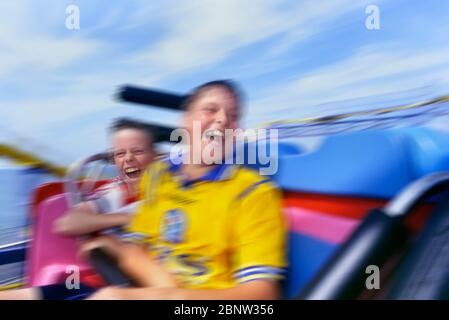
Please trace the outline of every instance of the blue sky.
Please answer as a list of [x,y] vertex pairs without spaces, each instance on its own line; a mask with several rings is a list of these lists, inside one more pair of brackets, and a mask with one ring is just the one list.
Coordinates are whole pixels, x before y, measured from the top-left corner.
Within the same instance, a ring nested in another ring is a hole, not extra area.
[[[321,1],[279,0],[203,0],[167,1],[124,0],[120,1],[60,0],[17,0],[0,2],[0,141],[22,144],[23,148],[63,164],[107,148],[106,126],[116,117],[125,116],[175,125],[178,120],[177,113],[140,107],[115,101],[111,97],[119,85],[129,83],[174,91],[185,92],[203,82],[218,78],[232,78],[238,81],[247,93],[249,107],[243,124],[252,126],[264,121],[286,119],[343,111],[346,107],[367,108],[410,102],[449,93],[449,42],[448,1],[383,1],[325,0]],[[380,30],[368,30],[365,26],[365,8],[372,3],[380,8]],[[76,4],[80,10],[80,30],[66,29],[66,6]],[[437,120],[431,125],[441,128],[445,127],[443,120]]]

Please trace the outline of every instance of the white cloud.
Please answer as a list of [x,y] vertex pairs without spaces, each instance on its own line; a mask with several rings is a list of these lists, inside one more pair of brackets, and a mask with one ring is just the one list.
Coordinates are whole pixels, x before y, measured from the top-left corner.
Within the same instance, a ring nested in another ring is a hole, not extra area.
[[[417,53],[413,54],[409,52],[400,51],[395,48],[385,51],[378,48],[369,47],[361,50],[353,56],[330,66],[315,70],[310,74],[299,79],[291,85],[291,89],[307,93],[318,88],[324,92],[330,89],[334,90],[359,84],[381,79],[386,77],[399,76],[410,72],[425,71],[443,66],[449,64],[449,47],[436,51]],[[366,95],[366,91],[359,95],[356,90],[351,96],[361,96]],[[388,86],[393,82],[389,81]]]
[[231,56],[237,50],[282,33],[285,36],[282,41],[275,41],[272,52],[260,52],[260,56],[267,55],[272,56],[278,54],[307,37],[323,30],[323,24],[332,22],[351,11],[362,7],[361,3],[345,0],[322,2],[311,1],[298,3],[289,1],[259,0],[255,2],[234,0],[216,1],[201,0],[176,2],[177,6],[163,16],[166,31],[160,40],[156,40],[129,60],[133,63],[145,64],[152,68],[161,71],[165,75],[171,75],[186,70],[203,67],[220,62]]
[[43,72],[41,71],[50,72],[68,66],[78,60],[86,57],[100,50],[101,44],[97,42],[76,36],[57,37],[42,33],[36,26],[40,21],[33,11],[34,7],[23,1],[5,1],[0,4],[0,20],[2,24],[2,28],[0,28],[0,76],[5,77],[15,72],[27,72],[28,74],[34,71]]
[[[285,13],[284,20],[288,22],[285,26],[284,34],[281,35],[274,46],[270,50],[270,55],[278,55],[287,51],[292,47],[313,36],[328,30],[334,30],[345,25],[341,20],[345,15],[357,10],[360,14],[360,17],[365,17],[364,7],[371,2],[363,0],[361,1],[341,0],[338,1],[298,1],[296,5]],[[375,2],[378,4],[383,2],[379,0]]]
[[[375,47],[370,46],[362,48],[353,55],[345,59],[314,70],[284,84],[280,84],[268,90],[252,103],[257,106],[254,110],[263,110],[263,113],[268,113],[268,117],[273,117],[273,113],[282,114],[288,111],[289,117],[301,117],[323,115],[324,109],[319,105],[333,103],[333,113],[344,110],[350,103],[344,100],[368,97],[373,101],[379,101],[390,95],[395,93],[404,93],[402,96],[398,94],[396,98],[403,98],[413,96],[412,91],[422,92],[423,87],[428,87],[428,95],[435,95],[444,93],[444,88],[449,91],[449,79],[447,75],[449,71],[449,47],[438,48],[440,50],[416,51],[412,52],[398,48],[395,44]],[[371,105],[361,104],[358,108],[365,109]],[[252,115],[261,118],[265,117],[259,112]],[[271,115],[266,111],[272,111]]]

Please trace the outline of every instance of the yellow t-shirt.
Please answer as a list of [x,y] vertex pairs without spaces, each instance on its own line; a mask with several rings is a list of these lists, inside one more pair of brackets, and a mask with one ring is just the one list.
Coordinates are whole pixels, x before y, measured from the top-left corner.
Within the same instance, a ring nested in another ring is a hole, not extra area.
[[233,287],[237,284],[258,279],[281,279],[285,271],[285,226],[281,210],[281,194],[271,181],[258,175],[256,171],[241,166],[227,164],[217,165],[205,176],[195,181],[185,181],[179,173],[180,165],[175,165],[167,160],[154,162],[142,178],[141,188],[143,200],[139,206],[136,214],[128,229],[128,238],[146,243],[151,251],[176,277],[183,287],[216,289]]

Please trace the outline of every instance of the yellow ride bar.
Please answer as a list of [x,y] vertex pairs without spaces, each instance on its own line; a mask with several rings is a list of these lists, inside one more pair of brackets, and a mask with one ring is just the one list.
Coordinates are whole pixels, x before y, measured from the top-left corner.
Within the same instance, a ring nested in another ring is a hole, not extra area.
[[28,152],[23,151],[13,146],[5,144],[0,144],[0,156],[4,156],[12,160],[16,163],[20,165],[24,165],[36,167],[46,169],[51,173],[59,177],[63,177],[67,170],[67,168],[53,164],[50,162],[42,159]]
[[416,108],[438,103],[449,102],[449,95],[445,95],[440,97],[427,101],[394,107],[383,108],[366,110],[334,115],[314,117],[298,119],[290,120],[280,120],[267,122],[260,124],[260,127],[267,127],[275,125],[290,124],[310,124],[325,123],[343,119],[355,116],[372,115],[377,115],[382,114],[409,109]]
[[4,291],[13,289],[17,289],[23,287],[24,287],[25,284],[21,282],[20,283],[16,283],[7,285],[0,286],[0,291]]

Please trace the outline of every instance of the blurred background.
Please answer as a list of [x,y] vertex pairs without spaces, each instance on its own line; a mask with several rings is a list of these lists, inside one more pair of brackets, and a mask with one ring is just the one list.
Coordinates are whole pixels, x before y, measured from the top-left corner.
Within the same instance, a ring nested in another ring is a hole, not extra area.
[[[200,83],[219,78],[231,78],[237,80],[246,92],[248,109],[242,125],[249,127],[268,121],[297,119],[410,104],[449,94],[449,24],[447,19],[449,1],[428,1],[365,1],[259,0],[251,1],[229,0],[100,1],[78,0],[18,0],[0,2],[0,146],[0,239],[0,244],[24,237],[15,227],[25,224],[29,192],[37,185],[58,178],[29,164],[33,156],[63,168],[76,160],[108,148],[107,127],[114,118],[123,116],[175,126],[179,116],[176,112],[155,108],[141,108],[114,100],[113,95],[119,86],[127,83],[177,92],[183,94]],[[428,118],[425,125],[441,130],[447,130],[447,117],[441,116]],[[72,25],[73,16],[78,10],[79,26]],[[375,6],[376,10],[367,10],[367,6]]]

